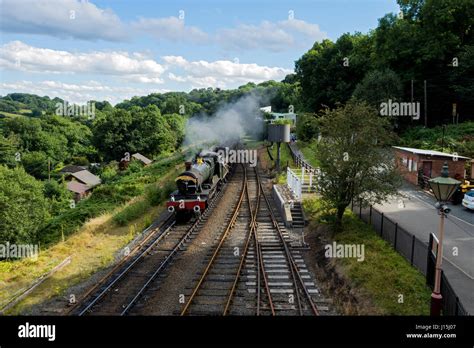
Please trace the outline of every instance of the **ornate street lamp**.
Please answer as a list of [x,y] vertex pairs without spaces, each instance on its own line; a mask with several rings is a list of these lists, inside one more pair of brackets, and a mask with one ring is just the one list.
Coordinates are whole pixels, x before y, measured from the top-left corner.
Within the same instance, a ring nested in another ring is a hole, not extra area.
[[450,178],[449,175],[447,162],[445,161],[441,172],[441,176],[430,180],[428,182],[431,189],[436,198],[437,202],[435,206],[438,210],[438,214],[440,215],[439,236],[436,259],[435,282],[431,298],[431,316],[439,316],[441,312],[442,302],[442,296],[440,292],[441,274],[441,269],[443,250],[444,226],[444,222],[445,216],[451,211],[446,204],[461,183],[460,181]]

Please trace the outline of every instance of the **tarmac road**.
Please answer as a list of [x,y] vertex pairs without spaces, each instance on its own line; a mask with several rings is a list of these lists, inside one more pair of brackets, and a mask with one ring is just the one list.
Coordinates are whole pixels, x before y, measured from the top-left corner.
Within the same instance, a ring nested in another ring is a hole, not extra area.
[[[445,233],[443,255],[443,270],[466,310],[472,315],[474,314],[474,212],[466,209],[460,205],[450,205],[451,211],[445,221]],[[382,205],[376,205],[375,208],[383,213],[392,220],[416,236],[420,240],[428,242],[430,233],[434,233],[438,238],[439,232],[439,223],[440,219],[437,211],[434,207],[435,198],[431,195],[410,184],[406,183],[399,191],[399,196],[394,197]]]

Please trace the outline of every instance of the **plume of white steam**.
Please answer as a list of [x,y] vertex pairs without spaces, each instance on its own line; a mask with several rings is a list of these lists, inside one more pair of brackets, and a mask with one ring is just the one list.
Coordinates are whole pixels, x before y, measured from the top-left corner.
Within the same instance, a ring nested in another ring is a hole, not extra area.
[[242,97],[233,103],[229,103],[218,109],[218,110],[213,116],[203,115],[195,116],[189,119],[186,128],[186,136],[184,141],[184,145],[191,145],[215,144],[224,145],[229,144],[241,138],[246,135],[254,136],[260,134],[263,129],[263,122],[260,115],[260,105],[261,97],[251,94]]

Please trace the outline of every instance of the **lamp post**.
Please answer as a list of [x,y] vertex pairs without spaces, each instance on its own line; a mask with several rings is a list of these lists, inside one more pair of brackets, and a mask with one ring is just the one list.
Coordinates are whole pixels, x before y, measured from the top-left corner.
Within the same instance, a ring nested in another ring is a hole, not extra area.
[[460,181],[450,178],[449,175],[447,162],[445,162],[442,168],[441,176],[430,180],[428,182],[431,189],[436,198],[437,202],[435,206],[438,210],[438,214],[440,215],[439,234],[439,238],[437,250],[435,274],[435,282],[431,298],[431,309],[430,311],[432,316],[439,316],[441,312],[442,302],[442,296],[440,292],[441,274],[441,270],[443,250],[444,226],[444,221],[445,217],[450,211],[446,203],[451,197],[461,183]]

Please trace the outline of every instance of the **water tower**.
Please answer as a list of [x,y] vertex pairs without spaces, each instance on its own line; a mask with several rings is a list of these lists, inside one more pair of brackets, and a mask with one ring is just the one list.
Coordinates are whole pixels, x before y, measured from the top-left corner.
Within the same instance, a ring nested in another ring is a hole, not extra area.
[[290,143],[290,124],[268,124],[268,141],[277,143],[277,150],[276,169],[278,173],[280,170],[281,149],[280,148],[282,142],[286,143]]

